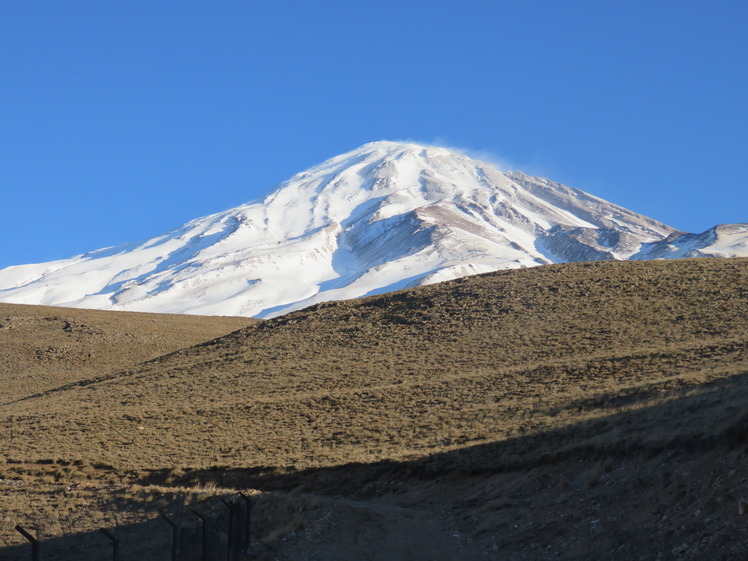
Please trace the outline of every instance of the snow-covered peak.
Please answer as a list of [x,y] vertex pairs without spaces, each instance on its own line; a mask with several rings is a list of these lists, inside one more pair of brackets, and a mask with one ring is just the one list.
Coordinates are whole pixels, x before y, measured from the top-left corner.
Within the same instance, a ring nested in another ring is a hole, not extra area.
[[748,222],[739,224],[721,224],[699,234],[675,232],[663,240],[644,244],[639,252],[632,257],[632,259],[643,260],[667,258],[716,257],[748,256]]
[[631,258],[646,244],[661,241],[675,231],[670,227],[573,188],[519,173],[504,174],[491,165],[444,148],[381,140],[329,159],[287,180],[262,199],[217,214],[197,219],[154,239],[96,251],[51,263],[10,267],[0,271],[0,301],[97,308],[186,313],[261,316],[275,315],[325,300],[351,298],[488,271],[564,261]]

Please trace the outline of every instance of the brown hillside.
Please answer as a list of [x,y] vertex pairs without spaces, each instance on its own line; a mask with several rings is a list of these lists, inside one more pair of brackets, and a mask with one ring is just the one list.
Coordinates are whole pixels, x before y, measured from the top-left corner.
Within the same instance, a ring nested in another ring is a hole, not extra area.
[[[499,547],[507,559],[541,559],[546,549],[563,558],[653,558],[652,552],[666,552],[665,559],[707,550],[728,560],[741,546],[712,540],[694,547],[691,534],[697,522],[716,536],[732,531],[716,513],[735,510],[745,422],[748,388],[748,259],[566,264],[495,273],[354,301],[327,303],[258,324],[126,370],[93,383],[45,389],[40,395],[0,406],[0,434],[6,479],[48,485],[98,481],[131,489],[166,484],[194,490],[206,485],[285,489],[301,486],[306,492],[348,495],[364,502],[336,503],[329,497],[307,508],[335,520],[337,525],[314,530],[345,543],[350,537],[335,535],[359,516],[383,521],[380,531],[396,535],[407,517],[426,536],[438,530],[418,514],[432,508],[449,517],[448,530],[460,536],[457,545],[438,542],[440,552],[457,546],[461,558],[490,558]],[[267,558],[368,558],[349,548],[323,549],[308,531],[287,542],[275,542],[267,529]],[[24,502],[10,492],[6,508],[18,512],[47,508],[41,492]],[[552,500],[558,527],[548,526],[540,538],[533,533],[548,520],[534,510]],[[649,546],[635,530],[645,525],[662,543]],[[657,510],[667,501],[678,503],[679,514]],[[688,472],[672,479],[674,461]],[[680,512],[698,502],[699,515]],[[426,551],[412,559],[441,558]],[[4,540],[19,544],[6,527]],[[675,555],[682,538],[689,546]],[[397,543],[409,548],[404,534]],[[714,488],[724,495],[714,502]],[[691,483],[695,491],[680,495]]]
[[256,321],[248,318],[224,317],[203,317],[182,315],[103,311],[0,303],[0,381],[2,385],[0,404],[69,383],[93,378],[126,368],[147,360],[226,334]]

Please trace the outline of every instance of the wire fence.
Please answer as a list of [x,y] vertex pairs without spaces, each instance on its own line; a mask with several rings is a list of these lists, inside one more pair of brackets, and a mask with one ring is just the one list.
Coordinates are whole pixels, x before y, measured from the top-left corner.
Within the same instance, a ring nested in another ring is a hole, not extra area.
[[[162,512],[159,517],[148,522],[149,529],[161,532],[169,532],[169,551],[156,556],[160,559],[178,561],[243,561],[249,558],[251,543],[251,512],[254,505],[249,496],[239,493],[226,497],[218,497],[206,502],[198,509],[176,512]],[[118,528],[100,528],[100,535],[111,545],[111,552],[108,558],[114,561],[123,561],[127,553],[127,548],[134,545],[132,541],[124,541]],[[44,544],[36,538],[25,528],[17,524],[15,528],[29,543],[28,559],[32,561],[53,561],[56,557],[45,557]],[[131,560],[135,555],[129,555]]]

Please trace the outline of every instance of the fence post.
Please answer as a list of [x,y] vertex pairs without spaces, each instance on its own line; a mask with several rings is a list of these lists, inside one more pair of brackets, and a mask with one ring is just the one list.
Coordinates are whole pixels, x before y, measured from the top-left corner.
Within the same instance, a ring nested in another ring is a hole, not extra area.
[[113,548],[113,561],[119,561],[119,541],[117,537],[107,529],[101,528],[100,531],[112,544]]
[[172,536],[171,559],[173,561],[177,561],[178,546],[179,534],[179,526],[169,518],[166,514],[162,513],[161,515],[164,520],[172,527]]
[[237,542],[238,534],[236,526],[237,521],[236,512],[236,505],[225,500],[226,499],[220,498],[224,505],[229,509],[229,514],[227,544],[227,561],[238,561],[239,555],[239,544]]
[[202,526],[202,561],[209,561],[208,554],[208,519],[195,509],[191,511],[201,520]]
[[252,506],[253,506],[249,497],[243,493],[240,493],[240,496],[244,501],[246,505],[246,525],[244,537],[244,541],[243,548],[245,552],[249,552],[251,544],[250,526],[251,518],[251,510]]
[[20,533],[31,543],[32,553],[32,561],[39,561],[39,545],[37,540],[32,536],[20,525],[16,525],[14,529]]

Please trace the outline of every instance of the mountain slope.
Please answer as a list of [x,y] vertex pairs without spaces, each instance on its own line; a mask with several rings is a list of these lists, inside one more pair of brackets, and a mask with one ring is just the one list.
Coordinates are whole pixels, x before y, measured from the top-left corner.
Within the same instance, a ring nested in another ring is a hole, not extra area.
[[0,301],[107,309],[220,315],[273,316],[330,299],[346,299],[495,270],[561,262],[641,258],[650,246],[677,233],[671,227],[575,189],[521,173],[503,174],[491,165],[444,149],[392,142],[376,142],[331,159],[286,181],[265,199],[193,221],[155,239],[96,251],[57,262],[11,267],[0,271]]
[[672,234],[663,240],[643,244],[641,249],[632,258],[637,259],[708,257],[725,257],[748,256],[748,224],[723,224],[714,227],[700,234],[684,233],[680,232]]

